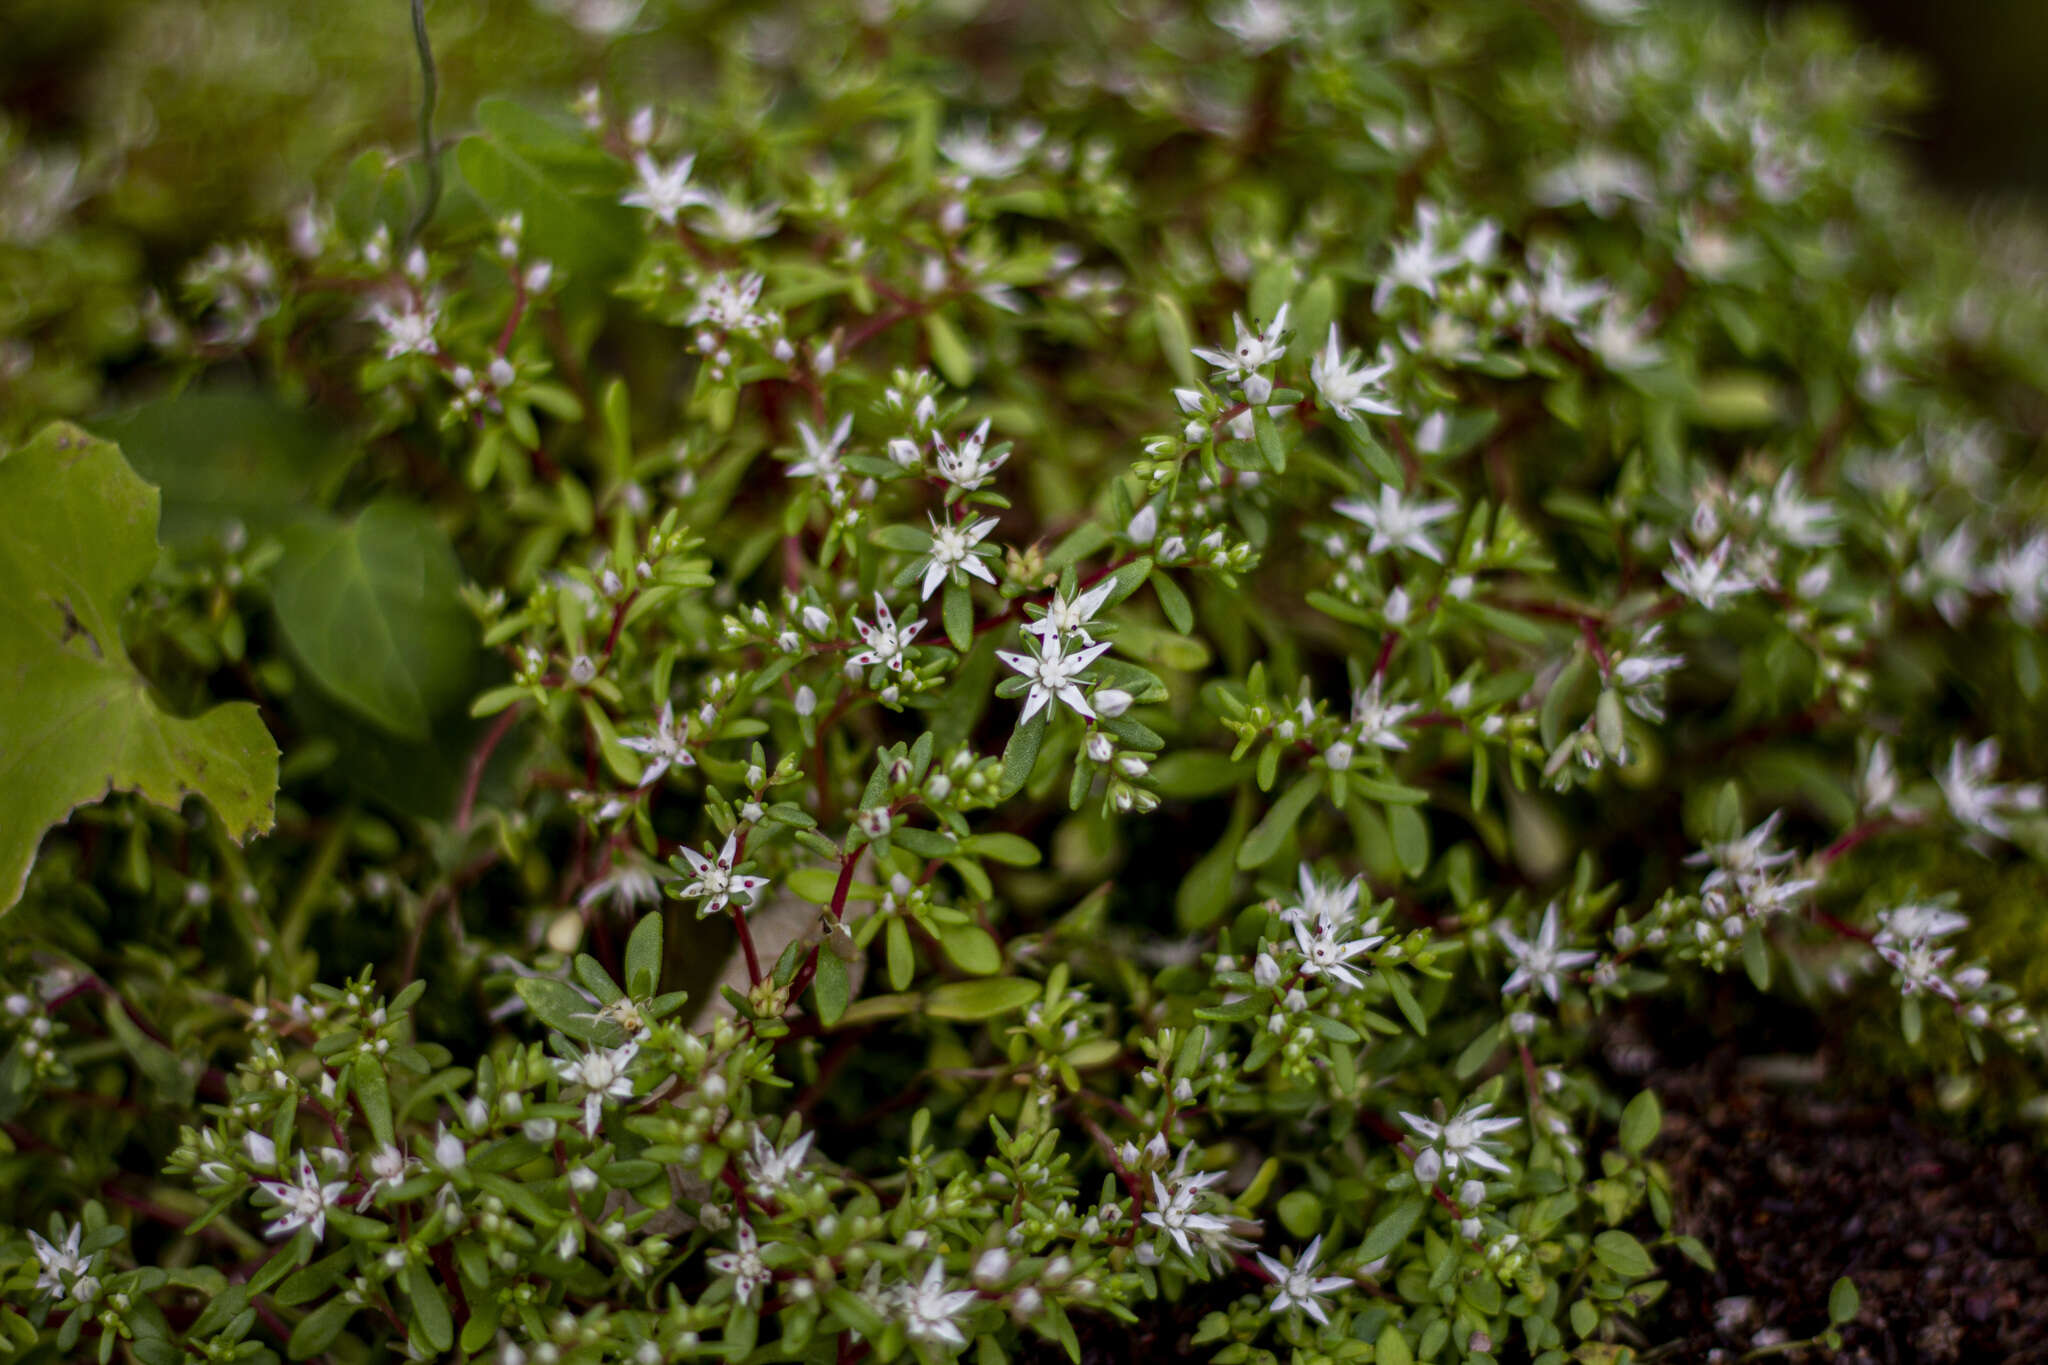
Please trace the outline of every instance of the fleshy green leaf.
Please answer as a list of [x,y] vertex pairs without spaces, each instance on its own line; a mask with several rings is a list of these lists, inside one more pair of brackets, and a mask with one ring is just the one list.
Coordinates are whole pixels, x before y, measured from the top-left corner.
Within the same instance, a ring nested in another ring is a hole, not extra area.
[[79,806],[125,790],[172,809],[195,793],[207,801],[228,833],[238,841],[271,828],[279,752],[251,703],[225,703],[188,720],[162,712],[123,648],[118,625],[124,601],[157,561],[158,492],[139,478],[114,445],[60,423],[0,460],[0,700],[0,911],[18,899],[41,835]]
[[826,949],[820,949],[814,983],[814,992],[820,1021],[827,1029],[835,1026],[845,1013],[851,999],[850,981],[846,966],[837,955]]
[[1321,790],[1323,778],[1319,771],[1300,779],[1274,802],[1258,825],[1252,829],[1239,847],[1236,857],[1236,867],[1247,870],[1262,866],[1276,856],[1300,817]]
[[936,1018],[960,1021],[980,1020],[1025,1007],[1040,998],[1042,989],[1037,983],[1017,978],[999,978],[965,982],[953,982],[937,987],[926,998],[925,1011]]

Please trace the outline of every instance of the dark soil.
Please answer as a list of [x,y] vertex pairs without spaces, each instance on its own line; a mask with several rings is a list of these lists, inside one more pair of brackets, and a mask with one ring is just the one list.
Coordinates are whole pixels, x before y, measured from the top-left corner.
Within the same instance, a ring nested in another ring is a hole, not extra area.
[[1667,1124],[1654,1155],[1669,1167],[1678,1196],[1678,1230],[1700,1238],[1718,1262],[1712,1274],[1686,1263],[1672,1269],[1673,1288],[1650,1332],[1661,1362],[1729,1362],[1770,1341],[1809,1338],[1826,1327],[1829,1287],[1847,1274],[1861,1290],[1862,1312],[1844,1331],[1843,1365],[1961,1362],[1965,1365],[2041,1365],[2048,1360],[2048,1219],[2040,1201],[2045,1167],[2038,1153],[2017,1142],[1980,1146],[1939,1134],[1883,1106],[1825,1100],[1816,1083],[1825,1074],[1819,1058],[1737,1065],[1732,1050],[1692,1068],[1648,1077],[1664,1104]]

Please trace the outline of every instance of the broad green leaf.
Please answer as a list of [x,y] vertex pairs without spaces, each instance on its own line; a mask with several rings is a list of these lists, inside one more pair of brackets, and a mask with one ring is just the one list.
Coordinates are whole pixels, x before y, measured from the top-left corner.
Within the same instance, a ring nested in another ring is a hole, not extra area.
[[462,573],[444,533],[426,510],[389,500],[372,505],[351,522],[318,521],[299,524],[284,532],[285,553],[273,575],[273,604],[288,645],[321,689],[362,717],[403,738],[428,739],[433,719],[465,701],[477,656],[476,626],[458,596]]
[[563,264],[570,277],[601,283],[623,270],[632,257],[635,239],[631,210],[620,209],[615,198],[601,198],[589,192],[591,177],[500,138],[479,135],[464,138],[455,151],[455,166],[478,198],[495,213],[521,212],[525,222],[525,243],[535,254]]
[[1843,1276],[1834,1281],[1829,1297],[1829,1316],[1832,1324],[1838,1326],[1845,1325],[1855,1320],[1860,1311],[1860,1294],[1856,1286],[1850,1278]]
[[321,504],[327,489],[350,457],[334,426],[265,393],[225,390],[187,392],[151,401],[96,424],[101,434],[118,444],[134,470],[161,492],[160,538],[169,545],[228,535],[235,525],[257,535],[275,532]]
[[1635,1280],[1650,1274],[1654,1267],[1652,1259],[1637,1239],[1628,1233],[1617,1229],[1611,1229],[1596,1235],[1593,1244],[1594,1255],[1604,1265],[1618,1274]]
[[1018,978],[998,978],[968,982],[953,982],[937,987],[925,999],[925,1011],[936,1018],[961,1021],[980,1020],[1025,1007],[1040,998],[1043,990],[1038,983]]
[[189,719],[164,714],[125,653],[118,627],[123,603],[157,561],[158,492],[140,479],[115,446],[61,423],[0,459],[0,729],[0,911],[18,899],[41,835],[80,805],[102,800],[114,791],[132,791],[159,805],[175,808],[189,795],[202,796],[237,841],[271,827],[279,752],[251,703],[228,703]]
[[1661,1128],[1662,1117],[1660,1104],[1654,1092],[1646,1090],[1637,1094],[1624,1109],[1620,1126],[1620,1139],[1623,1149],[1632,1155],[1640,1155],[1654,1142]]
[[1321,1229],[1323,1210],[1322,1202],[1314,1192],[1304,1189],[1297,1189],[1283,1196],[1276,1205],[1276,1213],[1281,1223],[1292,1236],[1304,1241],[1317,1234]]

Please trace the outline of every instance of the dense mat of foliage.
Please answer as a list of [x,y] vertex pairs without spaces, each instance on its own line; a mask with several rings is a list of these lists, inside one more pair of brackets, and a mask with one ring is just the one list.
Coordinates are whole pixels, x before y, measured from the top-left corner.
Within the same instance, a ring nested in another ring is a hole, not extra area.
[[1447,2],[791,6],[444,0],[428,20],[461,101],[443,103],[434,170],[405,151],[409,35],[307,4],[25,6],[107,26],[76,86],[123,116],[0,143],[0,394],[0,902],[0,1347],[27,1359],[979,1360],[1076,1355],[1076,1318],[1181,1315],[1194,1354],[1219,1361],[1622,1360],[1657,1340],[1658,1263],[1706,1252],[1674,1233],[1654,1096],[1613,1092],[1588,1040],[1603,1009],[1720,970],[1885,1012],[1959,1081],[1988,1054],[2039,1078],[2029,934],[1980,961],[1971,912],[2040,885],[2048,526],[2038,450],[2048,415],[2043,259],[2021,227],[1967,226],[1919,199],[1878,132],[1912,86],[1825,25],[1765,33],[1686,4]]

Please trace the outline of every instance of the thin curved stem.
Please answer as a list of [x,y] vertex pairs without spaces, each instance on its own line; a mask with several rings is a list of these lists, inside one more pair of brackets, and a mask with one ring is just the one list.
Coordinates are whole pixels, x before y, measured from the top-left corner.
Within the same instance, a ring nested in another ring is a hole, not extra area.
[[415,241],[435,212],[442,193],[442,173],[435,147],[433,132],[433,117],[438,95],[438,76],[425,18],[425,0],[411,0],[412,26],[422,77],[422,93],[419,117],[421,152],[427,175],[426,193],[407,231],[407,243]]

